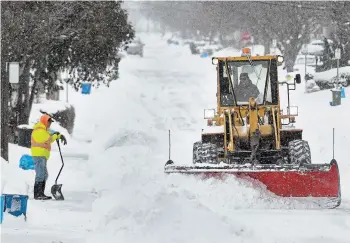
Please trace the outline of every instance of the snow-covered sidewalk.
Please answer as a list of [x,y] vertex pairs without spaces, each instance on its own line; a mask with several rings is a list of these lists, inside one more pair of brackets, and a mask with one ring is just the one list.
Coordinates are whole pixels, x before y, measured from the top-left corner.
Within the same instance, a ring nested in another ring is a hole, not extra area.
[[[10,153],[12,157],[9,164],[2,160],[2,180],[3,192],[10,194],[29,194],[27,213],[27,222],[25,222],[23,215],[17,218],[4,212],[4,220],[2,224],[2,230],[1,234],[2,242],[19,243],[24,241],[27,243],[42,243],[53,242],[57,243],[61,242],[68,243],[86,242],[86,234],[89,233],[89,225],[91,217],[91,206],[96,197],[95,193],[91,193],[91,185],[86,173],[86,160],[80,159],[65,158],[65,166],[57,183],[63,183],[62,191],[65,198],[65,201],[37,201],[33,200],[33,191],[34,171],[22,171],[18,166],[18,158],[22,154],[27,152],[27,150],[16,146],[10,146]],[[56,152],[52,152],[51,158],[48,163],[49,177],[46,188],[46,194],[51,195],[50,190],[54,182],[61,165],[60,155]]]

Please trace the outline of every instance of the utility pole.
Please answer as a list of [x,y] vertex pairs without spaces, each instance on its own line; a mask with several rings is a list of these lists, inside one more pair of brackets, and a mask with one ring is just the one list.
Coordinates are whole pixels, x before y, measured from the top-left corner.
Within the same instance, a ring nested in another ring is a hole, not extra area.
[[303,48],[304,56],[304,80],[306,84],[307,67],[307,60],[308,50],[308,46],[305,44]]
[[305,54],[305,64],[304,77],[304,78],[306,82],[307,68],[307,51]]
[[341,56],[341,52],[340,48],[337,48],[335,51],[335,58],[337,61],[337,83],[336,88],[339,88],[339,63]]
[[68,80],[66,83],[66,102],[67,104],[69,100],[68,99]]

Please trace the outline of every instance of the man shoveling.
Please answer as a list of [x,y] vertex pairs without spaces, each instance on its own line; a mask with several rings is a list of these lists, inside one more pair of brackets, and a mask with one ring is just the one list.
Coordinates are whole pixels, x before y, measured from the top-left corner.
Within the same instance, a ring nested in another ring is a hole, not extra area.
[[34,163],[34,167],[36,175],[35,177],[34,192],[34,199],[39,200],[48,200],[53,198],[44,194],[45,190],[46,182],[47,178],[48,180],[47,162],[50,156],[51,148],[51,144],[59,138],[65,146],[67,143],[66,138],[58,132],[53,133],[55,134],[50,134],[49,129],[53,120],[49,115],[45,114],[41,116],[41,117],[39,122],[34,125],[31,138],[31,152],[33,159]]

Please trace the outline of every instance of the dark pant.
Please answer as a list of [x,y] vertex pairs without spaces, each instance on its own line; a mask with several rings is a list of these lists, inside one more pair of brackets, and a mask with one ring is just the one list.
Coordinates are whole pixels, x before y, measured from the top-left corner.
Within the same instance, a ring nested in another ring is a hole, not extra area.
[[35,178],[35,182],[43,182],[47,180],[48,179],[47,162],[46,158],[44,157],[34,157],[33,155],[34,166],[36,175]]

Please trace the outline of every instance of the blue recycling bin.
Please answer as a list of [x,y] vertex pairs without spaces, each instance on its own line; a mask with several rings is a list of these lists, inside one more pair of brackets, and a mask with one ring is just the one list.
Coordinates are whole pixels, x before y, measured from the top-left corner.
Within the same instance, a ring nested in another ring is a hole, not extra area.
[[3,218],[3,214],[5,209],[4,205],[5,207],[5,196],[1,195],[0,204],[1,208],[0,213],[0,224],[2,224]]
[[27,206],[28,198],[30,198],[26,195],[10,194],[3,194],[3,195],[5,198],[4,202],[5,200],[4,212],[6,212],[16,217],[23,215],[25,220],[27,219]]
[[207,52],[203,52],[200,57],[203,58],[205,58],[209,56]]
[[90,94],[91,92],[91,85],[92,87],[91,83],[82,83],[81,90],[82,94]]
[[20,157],[20,162],[19,167],[24,170],[34,170],[34,162],[32,156],[25,154],[26,155],[22,155],[21,159]]
[[341,98],[346,98],[345,92],[345,88],[343,86],[341,89]]

